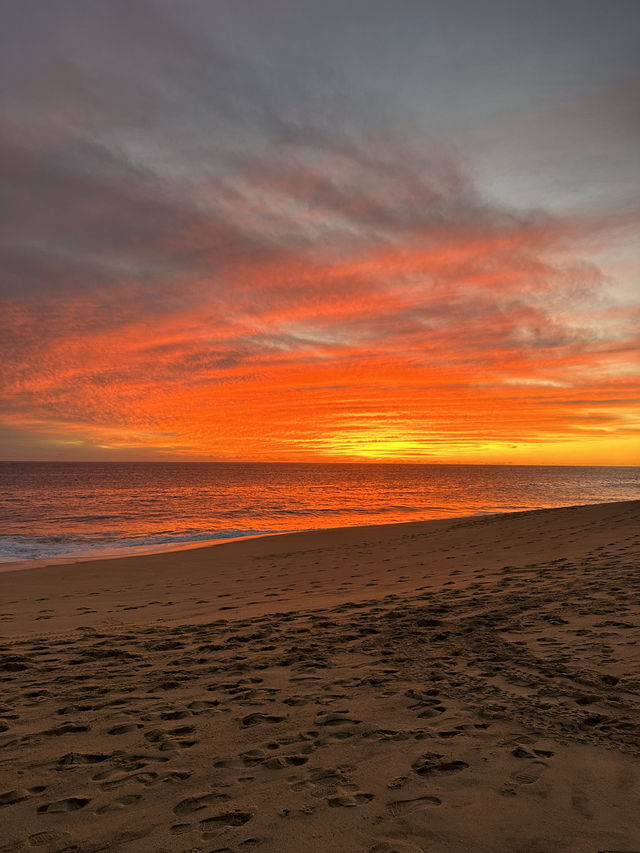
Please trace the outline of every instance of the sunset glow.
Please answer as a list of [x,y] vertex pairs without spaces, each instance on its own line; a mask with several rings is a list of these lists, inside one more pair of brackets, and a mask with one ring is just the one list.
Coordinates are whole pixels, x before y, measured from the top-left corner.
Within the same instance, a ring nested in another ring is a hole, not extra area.
[[[369,46],[346,58],[285,4],[272,5],[279,23],[291,15],[307,54],[291,46],[273,23],[258,48],[256,28],[225,5],[193,3],[187,20],[170,4],[137,5],[112,3],[109,16],[77,3],[69,17],[39,5],[37,26],[14,6],[8,14],[21,38],[7,39],[6,127],[1,154],[4,183],[3,285],[1,295],[0,436],[4,459],[368,460],[495,463],[638,464],[640,460],[637,258],[633,240],[637,198],[630,183],[637,131],[620,118],[633,100],[622,48],[610,75],[581,77],[584,57],[567,47],[567,88],[552,95],[533,76],[531,100],[539,108],[538,138],[518,143],[525,104],[501,112],[461,89],[459,109],[470,117],[463,133],[439,100],[448,69],[419,97],[417,83],[427,64],[387,112],[368,102],[366,92],[377,90],[376,38],[393,57],[404,51],[384,40],[386,12],[373,17]],[[537,197],[536,179],[552,187],[546,207]],[[342,23],[357,38],[356,3]],[[423,122],[432,102],[438,130]],[[233,55],[225,49],[225,32],[239,47]],[[597,45],[600,22],[589,21],[591,37]],[[508,80],[494,97],[509,100]],[[540,151],[546,152],[546,172],[536,165]],[[416,9],[414,25],[429,27]]]

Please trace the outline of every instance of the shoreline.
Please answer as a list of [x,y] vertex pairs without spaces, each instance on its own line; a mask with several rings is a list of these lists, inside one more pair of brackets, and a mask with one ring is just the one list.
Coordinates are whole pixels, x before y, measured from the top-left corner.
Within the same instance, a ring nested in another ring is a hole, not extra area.
[[427,524],[438,521],[492,517],[563,508],[595,506],[613,503],[627,503],[633,501],[607,501],[595,503],[538,507],[526,509],[500,510],[481,510],[470,513],[446,515],[425,519],[350,525],[343,525],[332,527],[305,528],[297,530],[273,531],[240,536],[215,538],[178,544],[159,545],[148,550],[146,545],[128,547],[124,546],[121,553],[117,547],[107,548],[98,552],[83,551],[52,557],[43,557],[25,560],[6,560],[0,557],[0,574],[10,572],[23,571],[51,566],[73,565],[79,563],[147,557],[156,555],[217,547],[221,545],[266,538],[309,533],[330,533],[334,531],[358,529],[394,527],[405,524]]
[[403,524],[426,523],[433,521],[501,515],[513,512],[524,512],[537,510],[510,510],[503,512],[480,511],[472,514],[441,516],[435,518],[396,522],[382,522],[378,524],[344,525],[333,527],[303,528],[298,530],[273,531],[240,536],[215,538],[179,544],[169,544],[146,550],[144,545],[136,546],[130,552],[125,545],[120,554],[117,548],[96,552],[88,551],[54,557],[45,557],[27,560],[3,562],[0,557],[0,573],[26,570],[34,568],[43,568],[47,566],[73,564],[87,562],[124,559],[174,553],[196,549],[214,547],[221,545],[271,537],[278,537],[304,533],[329,533],[336,530],[344,530],[381,527]]
[[347,529],[356,529],[374,527],[384,527],[401,524],[420,523],[461,518],[469,518],[508,514],[514,512],[527,512],[550,507],[536,507],[536,509],[495,511],[479,511],[467,514],[445,515],[424,519],[349,525],[340,525],[333,527],[318,527],[271,531],[240,536],[221,537],[182,543],[168,543],[164,545],[150,546],[150,551],[146,545],[117,547],[83,551],[56,556],[35,558],[26,560],[10,560],[0,556],[0,573],[26,570],[48,566],[73,564],[77,563],[151,556],[168,553],[177,553],[188,550],[213,547],[226,544],[270,537],[285,536],[301,533],[319,533]]
[[261,533],[237,537],[227,537],[173,545],[169,544],[150,550],[146,550],[146,546],[140,546],[129,551],[125,546],[120,554],[116,549],[93,552],[88,551],[54,557],[46,557],[28,560],[0,562],[0,575],[4,572],[24,571],[37,568],[60,565],[74,565],[78,563],[124,559],[131,559],[137,557],[148,557],[168,553],[176,553],[201,548],[213,547],[217,545],[292,533],[297,531],[285,531],[281,533]]
[[197,851],[316,853],[512,853],[516,850],[553,850],[562,853],[640,849],[640,830],[632,817],[640,807],[640,500],[284,534],[157,554],[0,573],[0,663],[4,686],[0,714],[0,762],[5,780],[0,797],[5,851],[147,853]]

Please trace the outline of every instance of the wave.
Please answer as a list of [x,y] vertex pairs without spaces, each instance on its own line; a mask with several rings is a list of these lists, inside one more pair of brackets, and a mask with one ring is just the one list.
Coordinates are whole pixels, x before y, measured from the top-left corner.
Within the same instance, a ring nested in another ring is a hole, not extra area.
[[281,505],[267,505],[262,503],[258,506],[243,507],[236,510],[219,511],[219,516],[225,519],[250,515],[256,518],[286,518],[290,517],[301,518],[309,518],[365,516],[382,516],[403,513],[409,515],[423,515],[427,513],[452,513],[457,507],[451,506],[412,505],[390,503],[384,506],[350,505],[341,510],[338,506],[301,506],[289,507]]
[[18,535],[0,537],[0,563],[83,556],[123,556],[142,552],[147,553],[169,549],[173,547],[283,532],[269,529],[219,529],[211,530],[159,532],[151,535],[142,535],[126,537],[104,534],[97,536],[76,536],[54,535],[33,537]]

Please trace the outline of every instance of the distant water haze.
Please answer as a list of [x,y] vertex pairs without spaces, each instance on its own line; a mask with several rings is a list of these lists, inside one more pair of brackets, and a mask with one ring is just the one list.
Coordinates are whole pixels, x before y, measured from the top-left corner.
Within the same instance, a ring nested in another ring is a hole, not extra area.
[[87,555],[120,555],[165,549],[223,539],[278,532],[407,521],[636,499],[640,496],[640,467],[589,467],[360,464],[176,463],[74,463],[0,462],[0,562],[8,562]]

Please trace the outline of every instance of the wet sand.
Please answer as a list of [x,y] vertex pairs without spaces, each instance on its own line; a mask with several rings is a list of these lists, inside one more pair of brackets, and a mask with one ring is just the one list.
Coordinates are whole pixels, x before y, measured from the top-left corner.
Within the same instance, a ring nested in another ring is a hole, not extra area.
[[527,853],[640,851],[640,501],[494,516],[290,534],[164,554],[51,566],[0,574],[0,826],[0,851],[91,853],[106,851],[221,853],[252,851],[346,853]]

